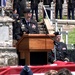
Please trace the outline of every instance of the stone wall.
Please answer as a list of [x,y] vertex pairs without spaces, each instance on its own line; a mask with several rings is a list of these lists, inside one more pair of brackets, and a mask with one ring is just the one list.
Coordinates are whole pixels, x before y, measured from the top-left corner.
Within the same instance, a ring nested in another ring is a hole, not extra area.
[[12,47],[13,45],[13,33],[12,29],[13,31],[13,26],[12,25],[13,19],[12,19],[7,16],[2,16],[4,17],[0,16],[0,47]]
[[18,65],[18,57],[16,49],[13,47],[9,48],[9,47],[5,48],[0,48],[0,67],[5,66],[13,66]]
[[18,56],[16,50],[17,49],[13,47],[13,26],[12,25],[13,19],[9,18],[11,17],[5,16],[0,16],[0,67],[3,66],[13,66],[18,65]]

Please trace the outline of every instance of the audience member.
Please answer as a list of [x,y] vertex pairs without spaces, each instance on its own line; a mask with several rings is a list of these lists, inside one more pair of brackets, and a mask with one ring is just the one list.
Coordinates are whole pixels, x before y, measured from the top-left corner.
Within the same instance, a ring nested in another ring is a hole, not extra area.
[[26,65],[25,65],[23,69],[21,71],[20,75],[33,75],[33,73],[31,69]]
[[69,69],[65,68],[61,69],[60,69],[57,74],[58,75],[72,75],[71,71]]
[[38,5],[40,1],[41,0],[31,0],[31,4],[32,14],[32,19],[33,17],[34,12],[35,12],[37,23],[39,21],[38,18]]
[[55,70],[50,70],[44,73],[46,74],[43,75],[57,75],[57,71]]
[[74,8],[75,4],[75,0],[67,0],[68,10],[68,19],[71,19],[71,12],[72,14],[72,19],[74,19],[74,10],[75,6]]
[[55,18],[58,19],[58,13],[61,20],[62,18],[62,12],[64,0],[54,0],[55,6]]
[[[49,9],[46,9],[48,16],[50,19],[50,14],[51,2],[54,0],[43,0],[43,5],[49,5]],[[46,14],[44,10],[44,19],[46,16]]]
[[54,50],[51,50],[48,55],[48,60],[51,64],[52,63],[58,60],[61,61],[69,61],[69,55],[67,51],[67,47],[65,43],[61,42],[60,43],[61,36],[59,32],[55,32],[54,35],[55,33],[54,43],[55,47],[54,45]]
[[32,10],[30,9],[25,9],[24,12],[24,17],[21,21],[21,23],[22,24],[18,25],[16,35],[16,39],[19,40],[22,36],[24,34],[38,34],[39,33],[38,26],[37,22],[35,20],[31,19],[32,15]]

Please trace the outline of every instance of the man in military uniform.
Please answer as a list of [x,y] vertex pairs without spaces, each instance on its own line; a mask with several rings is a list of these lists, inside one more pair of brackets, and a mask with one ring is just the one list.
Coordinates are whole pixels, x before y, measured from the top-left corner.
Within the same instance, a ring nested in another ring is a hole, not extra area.
[[52,49],[50,53],[49,51],[48,61],[51,63],[52,63],[58,60],[61,61],[69,61],[69,56],[67,51],[67,47],[65,43],[61,42],[60,41],[61,36],[60,36],[59,32],[55,32],[54,35],[55,33],[54,43],[55,47],[53,51]]
[[24,13],[24,17],[25,18],[21,19],[20,26],[19,24],[16,30],[16,39],[19,40],[22,36],[24,34],[38,34],[39,33],[38,29],[38,25],[36,21],[32,19],[31,20],[32,14],[32,10],[30,9],[25,9]]

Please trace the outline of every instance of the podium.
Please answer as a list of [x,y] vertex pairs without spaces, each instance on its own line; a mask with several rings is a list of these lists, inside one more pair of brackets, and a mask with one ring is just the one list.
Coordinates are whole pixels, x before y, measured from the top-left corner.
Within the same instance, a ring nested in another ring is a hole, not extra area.
[[[35,53],[40,52],[44,52],[48,53],[50,50],[54,48],[54,43],[52,42],[55,42],[51,39],[54,38],[54,35],[52,34],[53,35],[49,34],[26,34],[22,36],[22,37],[17,43],[16,47],[17,49],[20,53],[20,57],[21,59],[25,59],[25,64],[28,65],[33,65],[29,62],[31,62],[30,57],[31,57],[30,54],[32,52],[37,52]],[[47,55],[45,56],[46,58],[47,60]],[[40,61],[42,61],[41,59]],[[39,56],[39,55],[38,54],[38,56]],[[35,57],[35,56],[34,55],[34,57]],[[37,58],[36,57],[36,59],[37,59]],[[39,59],[39,58],[38,57],[38,59]],[[48,60],[47,61],[48,63]]]

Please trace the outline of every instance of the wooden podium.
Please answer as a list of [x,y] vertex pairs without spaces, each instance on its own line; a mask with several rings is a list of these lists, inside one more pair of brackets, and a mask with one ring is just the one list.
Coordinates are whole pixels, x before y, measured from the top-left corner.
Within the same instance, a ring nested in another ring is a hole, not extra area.
[[[48,52],[52,49],[54,48],[54,44],[52,39],[50,39],[54,37],[53,33],[52,35],[50,34],[26,34],[22,36],[22,37],[17,43],[16,47],[17,49],[20,53],[20,57],[21,59],[25,59],[25,64],[27,65],[31,65],[30,62],[30,52]],[[38,56],[39,56],[39,55],[38,54]],[[47,56],[46,55],[46,57],[47,57]]]

